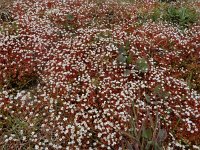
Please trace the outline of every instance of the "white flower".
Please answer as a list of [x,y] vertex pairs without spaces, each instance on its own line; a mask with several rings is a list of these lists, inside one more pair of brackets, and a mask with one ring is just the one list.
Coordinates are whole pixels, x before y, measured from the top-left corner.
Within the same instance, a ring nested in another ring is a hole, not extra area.
[[35,150],[38,150],[39,148],[39,146],[37,145],[35,145]]
[[26,136],[23,136],[22,139],[24,142],[26,140]]
[[63,121],[67,121],[67,118],[65,117],[64,116]]
[[98,137],[99,139],[102,135],[102,133],[98,133]]

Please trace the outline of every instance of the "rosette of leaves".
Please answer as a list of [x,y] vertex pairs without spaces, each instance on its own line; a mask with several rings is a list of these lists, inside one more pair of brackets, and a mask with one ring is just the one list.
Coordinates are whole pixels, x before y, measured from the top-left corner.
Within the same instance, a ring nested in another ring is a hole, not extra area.
[[129,54],[128,55],[128,51],[130,48],[130,42],[128,41],[126,42],[125,43],[125,44],[119,47],[118,50],[119,54],[117,58],[117,61],[122,64],[130,64],[131,62],[131,58]]
[[126,70],[125,68],[124,74],[125,76],[130,75],[131,71],[132,70],[128,69],[128,65],[131,64],[132,60],[131,56],[128,54],[128,50],[130,49],[130,44],[128,40],[125,44],[125,45],[119,47],[118,50],[119,54],[117,58],[117,62],[120,64],[122,64],[126,65]]
[[144,73],[148,71],[149,66],[147,60],[144,58],[139,58],[136,62],[136,69],[140,71],[138,72]]
[[[146,116],[142,122],[142,124],[139,128],[139,125],[138,120],[140,119],[138,116],[138,112],[135,106],[134,102],[132,102],[132,109],[133,113],[131,115],[130,124],[131,128],[130,128],[129,132],[120,131],[123,136],[125,140],[125,144],[124,147],[130,150],[134,150],[132,149],[139,150],[153,150],[151,149],[158,150],[162,150],[164,147],[164,143],[167,138],[167,133],[166,129],[161,128],[160,123],[160,118],[158,114],[158,110],[157,109],[155,119],[153,119],[153,115],[151,115],[149,110],[147,108],[146,111]],[[138,131],[137,129],[138,127]]]
[[174,6],[171,6],[167,7],[163,15],[163,20],[173,23],[185,28],[186,27],[190,26],[189,25],[194,23],[198,21],[199,15],[196,11],[190,8],[186,7],[182,7],[178,8]]

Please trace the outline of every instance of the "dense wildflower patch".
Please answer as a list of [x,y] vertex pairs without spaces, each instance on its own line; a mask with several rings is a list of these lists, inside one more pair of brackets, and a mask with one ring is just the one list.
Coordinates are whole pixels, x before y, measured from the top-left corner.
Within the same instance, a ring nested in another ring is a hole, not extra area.
[[[199,65],[200,55],[200,27],[198,22],[183,31],[179,28],[164,22],[154,22],[150,20],[142,24],[138,24],[137,5],[122,4],[112,1],[97,2],[80,0],[70,0],[65,2],[58,0],[25,0],[13,2],[11,12],[13,20],[9,22],[5,21],[0,24],[0,147],[10,149],[32,148],[37,149],[123,149],[125,144],[129,140],[125,133],[129,133],[131,127],[130,122],[133,116],[137,114],[135,130],[139,130],[146,118],[146,126],[159,117],[159,125],[155,129],[159,128],[168,131],[162,147],[175,148],[197,147],[200,143],[199,139],[200,135],[200,86]],[[157,1],[148,1],[146,8],[156,6]],[[144,133],[144,138],[148,138],[148,134]]]

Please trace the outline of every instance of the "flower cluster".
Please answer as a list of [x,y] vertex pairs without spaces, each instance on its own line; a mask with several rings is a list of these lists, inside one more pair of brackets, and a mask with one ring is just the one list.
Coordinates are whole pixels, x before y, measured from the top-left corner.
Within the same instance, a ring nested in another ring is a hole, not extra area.
[[[191,145],[199,144],[200,128],[200,101],[199,70],[200,51],[199,47],[200,35],[200,27],[197,23],[183,33],[179,28],[163,22],[156,23],[149,21],[138,26],[137,9],[137,4],[123,4],[113,1],[97,2],[81,0],[69,0],[65,2],[61,0],[20,0],[13,3],[11,10],[13,21],[0,23],[0,147],[14,149],[22,147],[40,149],[122,149],[124,138],[120,131],[128,131],[130,127],[129,121],[132,115],[131,106],[133,101],[138,112],[138,121],[139,125],[145,117],[144,111],[147,106],[154,117],[157,110],[161,121],[161,126],[169,131],[168,146],[172,147],[176,145],[176,140],[183,139]],[[147,7],[156,7],[156,1],[149,1]]]

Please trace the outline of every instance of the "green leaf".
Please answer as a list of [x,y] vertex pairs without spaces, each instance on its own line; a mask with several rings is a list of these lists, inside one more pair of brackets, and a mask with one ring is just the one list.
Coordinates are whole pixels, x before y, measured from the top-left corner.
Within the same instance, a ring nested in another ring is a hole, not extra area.
[[154,150],[161,150],[161,148],[156,141],[154,144]]
[[165,129],[160,129],[157,136],[157,140],[160,142],[163,142],[167,137],[167,133]]
[[145,94],[145,98],[148,104],[149,102],[150,104],[150,96],[147,94]]
[[119,53],[121,54],[126,52],[125,48],[122,46],[121,45],[118,49]]
[[148,65],[147,61],[143,58],[139,59],[138,59],[136,63],[136,68],[140,71],[144,73],[145,72],[148,70]]
[[161,85],[157,85],[154,89],[154,94],[159,94],[159,93],[161,90]]
[[131,74],[131,70],[127,69],[125,69],[124,74],[125,76],[129,76]]
[[126,63],[126,56],[123,55],[125,54],[119,54],[117,58],[117,61],[120,63]]
[[152,16],[151,14],[151,19],[154,21],[158,21],[159,17],[160,19],[161,14],[161,10],[159,9],[155,9],[153,12]]
[[131,64],[132,60],[131,56],[129,54],[126,59],[127,64]]
[[74,16],[71,14],[67,14],[66,18],[67,18],[68,21],[70,21],[74,20]]
[[148,141],[146,146],[145,149],[145,150],[149,150],[151,146],[152,144],[153,146],[153,142],[152,141]]
[[151,128],[146,128],[148,129],[144,129],[142,133],[142,137],[147,139],[151,139],[152,135],[152,131]]
[[130,48],[130,43],[131,42],[127,41],[125,43],[125,49],[127,52]]
[[190,72],[190,73],[186,80],[187,84],[189,88],[190,90],[192,85],[191,82],[193,74],[193,72]]

